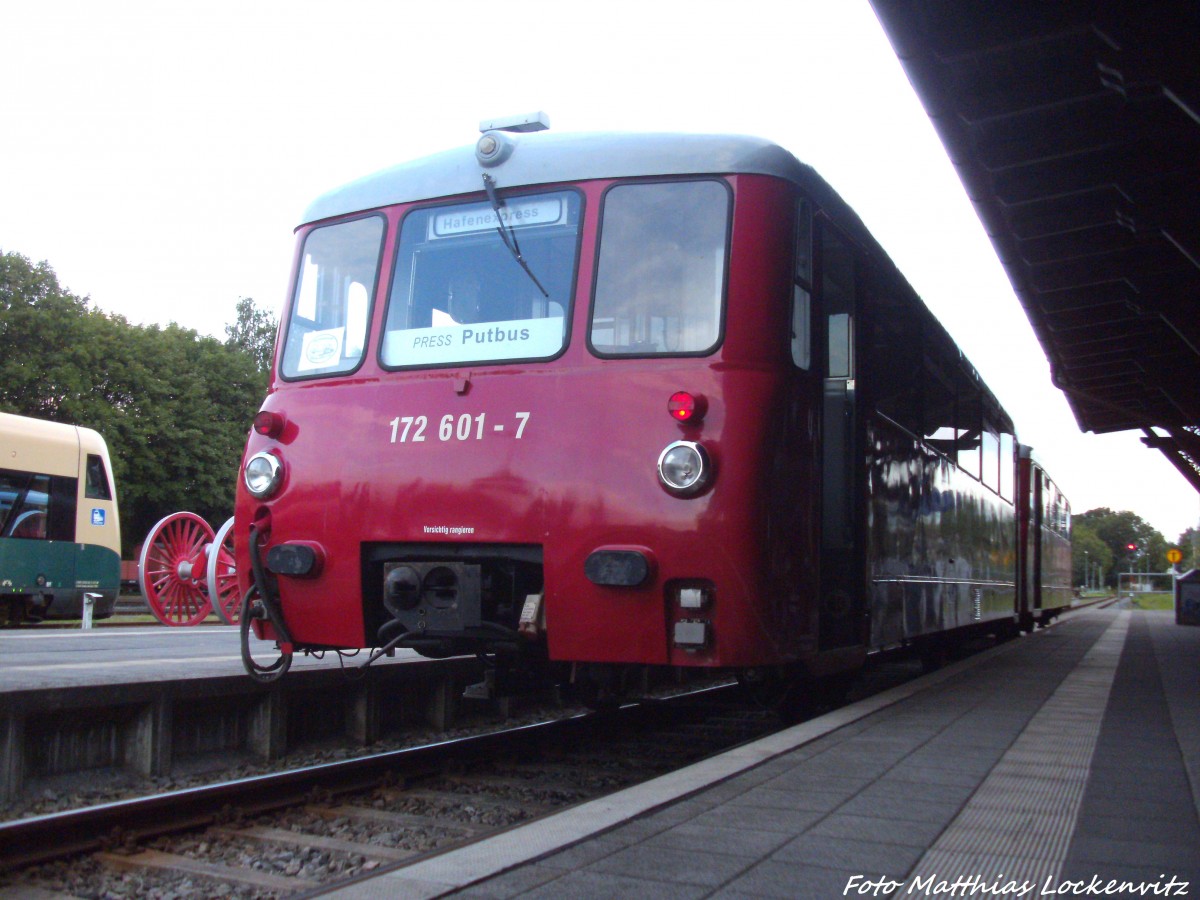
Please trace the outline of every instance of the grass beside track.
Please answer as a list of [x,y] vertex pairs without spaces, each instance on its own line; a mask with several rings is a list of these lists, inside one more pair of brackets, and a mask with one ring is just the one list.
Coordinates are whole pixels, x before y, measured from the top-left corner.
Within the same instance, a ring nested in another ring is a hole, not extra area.
[[1174,597],[1172,592],[1148,592],[1133,595],[1131,599],[1131,605],[1136,608],[1146,610],[1174,611]]

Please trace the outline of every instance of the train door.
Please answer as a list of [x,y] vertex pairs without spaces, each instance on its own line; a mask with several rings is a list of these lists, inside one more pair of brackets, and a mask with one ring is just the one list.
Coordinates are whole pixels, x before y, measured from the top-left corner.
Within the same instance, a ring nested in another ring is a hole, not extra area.
[[1044,531],[1046,523],[1046,476],[1036,464],[1032,464],[1030,474],[1032,486],[1030,535],[1031,535],[1031,583],[1032,593],[1030,603],[1030,612],[1035,618],[1043,607],[1042,587],[1044,582],[1043,569]]
[[1034,613],[1037,603],[1035,596],[1035,586],[1038,582],[1036,571],[1040,556],[1038,530],[1039,516],[1036,483],[1038,479],[1036,468],[1032,463],[1031,448],[1023,444],[1018,446],[1016,504],[1018,549],[1017,578],[1018,589],[1017,606],[1020,627],[1027,632],[1033,629]]
[[861,578],[860,477],[862,472],[856,391],[857,347],[856,309],[858,292],[854,251],[851,244],[826,223],[819,231],[819,294],[825,335],[824,374],[822,403],[820,607],[819,614],[819,647],[822,651],[861,644],[865,597]]
[[778,569],[778,581],[771,591],[779,598],[778,621],[784,624],[783,632],[797,638],[789,652],[813,650],[819,627],[815,598],[819,596],[820,496],[814,489],[818,482],[821,463],[819,445],[823,366],[819,337],[822,329],[815,301],[814,207],[806,197],[797,198],[789,331],[790,376],[787,392],[787,412],[779,434],[777,463],[772,472],[770,498],[778,527],[770,527],[767,532],[779,542],[768,550]]

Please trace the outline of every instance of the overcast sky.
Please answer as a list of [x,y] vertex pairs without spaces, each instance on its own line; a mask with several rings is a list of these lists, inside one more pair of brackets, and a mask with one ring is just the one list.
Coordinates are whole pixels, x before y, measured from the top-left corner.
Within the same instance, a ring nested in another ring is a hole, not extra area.
[[137,323],[178,323],[222,338],[240,296],[278,312],[284,300],[295,225],[308,202],[332,187],[401,161],[474,141],[482,119],[544,109],[558,131],[657,130],[744,133],[774,139],[819,171],[856,210],[971,359],[1069,497],[1076,513],[1100,506],[1133,510],[1173,540],[1200,516],[1198,496],[1160,453],[1143,448],[1137,434],[1081,435],[954,170],[866,0],[574,3],[545,0],[336,3],[207,0],[204,4],[0,0],[0,250],[50,262],[65,288]]

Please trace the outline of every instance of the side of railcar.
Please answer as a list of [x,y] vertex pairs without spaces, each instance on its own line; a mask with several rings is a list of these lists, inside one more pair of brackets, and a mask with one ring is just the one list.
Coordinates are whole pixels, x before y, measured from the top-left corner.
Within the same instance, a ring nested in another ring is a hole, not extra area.
[[1074,594],[1071,582],[1071,513],[1069,501],[1034,456],[1031,447],[1021,445],[1019,458],[1021,571],[1020,621],[1023,629],[1030,630],[1037,624],[1046,625],[1061,612],[1072,605]]
[[0,471],[0,579],[3,583],[2,596],[10,618],[77,618],[82,615],[85,594],[97,595],[93,615],[99,618],[110,616],[120,588],[120,543],[119,520],[110,459],[104,439],[91,429],[0,413],[0,435],[3,441],[5,462]]
[[1009,630],[1016,620],[1015,430],[1011,420],[952,340],[881,249],[849,211],[833,203],[831,216],[819,223],[817,238],[825,352],[822,467],[821,558],[826,589],[820,596],[825,646],[849,640],[863,618],[863,644],[872,651],[913,644],[937,647],[948,633],[970,630]]

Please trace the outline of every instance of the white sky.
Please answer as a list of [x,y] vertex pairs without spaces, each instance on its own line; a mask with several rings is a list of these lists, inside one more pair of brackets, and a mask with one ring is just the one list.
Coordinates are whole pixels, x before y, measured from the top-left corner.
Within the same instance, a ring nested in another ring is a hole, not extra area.
[[656,130],[748,133],[776,140],[819,171],[851,204],[972,360],[1079,512],[1099,506],[1135,511],[1171,540],[1200,517],[1198,496],[1160,453],[1143,448],[1137,434],[1081,435],[953,168],[866,0],[774,0],[574,3],[564,0],[339,2],[214,0],[200,4],[0,0],[0,250],[50,262],[64,287],[136,323],[175,322],[222,338],[240,296],[279,311],[285,295],[294,228],[308,202],[331,187],[413,157],[473,142],[482,119],[545,109],[557,131]]

